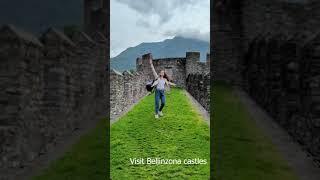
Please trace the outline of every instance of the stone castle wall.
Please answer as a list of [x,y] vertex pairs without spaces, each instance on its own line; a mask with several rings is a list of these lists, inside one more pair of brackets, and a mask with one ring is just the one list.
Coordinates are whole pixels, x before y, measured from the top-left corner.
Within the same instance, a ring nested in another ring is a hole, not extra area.
[[320,161],[320,134],[319,123],[320,115],[317,109],[319,105],[318,98],[320,90],[320,80],[318,64],[319,60],[318,44],[320,43],[318,35],[320,26],[320,2],[309,0],[289,1],[291,0],[244,0],[240,1],[232,0],[221,0],[214,3],[213,46],[215,52],[214,57],[214,62],[212,66],[214,73],[215,79],[221,79],[243,87],[248,93],[278,121],[316,160]]
[[157,59],[153,60],[153,63],[156,71],[158,74],[161,70],[165,70],[165,71],[168,75],[170,79],[180,87],[185,88],[186,84],[185,79],[186,70],[185,68],[186,58],[168,58],[164,59]]
[[85,32],[90,35],[94,34],[97,31],[101,32],[104,34],[108,34],[108,25],[107,23],[109,18],[108,16],[109,12],[109,8],[108,6],[110,5],[109,1],[105,0],[83,0],[84,5],[83,20]]
[[189,74],[186,80],[187,88],[186,88],[189,93],[209,112],[210,112],[210,74],[202,74],[198,73],[196,74]]
[[271,37],[278,34],[283,34],[289,36],[294,36],[298,34],[309,37],[318,32],[320,27],[320,2],[313,0],[229,0],[218,0],[213,2],[213,9],[212,13],[213,19],[212,34],[214,54],[212,66],[215,76],[215,80],[221,80],[241,85],[242,81],[240,74],[242,70],[242,60],[249,47],[249,45],[257,36],[266,36]]
[[144,75],[137,72],[132,73],[127,71],[125,71],[121,74],[115,70],[111,70],[110,77],[110,109],[111,119],[113,119],[118,116],[123,114],[129,107],[136,103],[143,97],[147,94],[146,88],[145,87],[147,80],[145,76]]
[[243,76],[246,83],[244,87],[251,96],[281,125],[309,152],[314,156],[315,160],[320,161],[320,60],[320,33],[313,38],[308,40],[299,38],[299,36],[288,38],[278,35],[270,38],[262,36],[253,41],[250,45],[250,49],[246,55],[245,68],[243,72]]
[[[207,62],[200,62],[200,52],[187,52],[186,57],[154,59],[153,62],[156,72],[160,72],[160,70],[165,70],[171,80],[179,87],[187,89],[208,111],[209,98],[208,91],[210,88],[210,78],[208,78],[209,70],[209,54]],[[152,81],[154,78],[148,59],[150,54],[146,54],[141,57],[137,58],[136,63],[137,70],[132,74],[126,71],[122,74],[113,69],[110,76],[111,86],[110,100],[111,104],[111,114],[115,117],[120,115],[136,102],[147,94],[145,87],[148,81]],[[192,81],[187,81],[188,76],[192,77]]]
[[40,155],[45,153],[52,147],[56,145],[59,140],[69,136],[84,124],[96,123],[103,116],[107,115],[107,75],[105,67],[107,63],[106,52],[106,39],[95,35],[95,41],[82,32],[75,33],[72,40],[61,32],[53,28],[51,28],[43,34],[40,39],[15,27],[9,25],[0,28],[0,79],[0,142],[0,163],[1,167],[0,171],[6,168],[16,168],[21,167],[37,158]]
[[186,77],[190,74],[209,74],[210,72],[210,54],[207,54],[207,57],[206,62],[200,62],[200,53],[198,52],[187,52],[186,55]]
[[186,55],[186,90],[204,107],[209,113],[210,109],[210,60],[210,56],[208,53],[206,62],[200,62],[200,53],[196,52],[187,52]]

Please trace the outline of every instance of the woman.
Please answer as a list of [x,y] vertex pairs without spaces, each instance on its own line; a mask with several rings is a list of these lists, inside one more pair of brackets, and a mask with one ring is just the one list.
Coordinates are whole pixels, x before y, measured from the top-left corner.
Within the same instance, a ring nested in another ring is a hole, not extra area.
[[[152,87],[155,87],[155,118],[157,119],[160,117],[158,116],[163,116],[163,114],[162,110],[165,105],[165,86],[169,86],[168,87],[171,85],[175,86],[177,85],[173,83],[168,80],[168,76],[166,74],[164,70],[161,70],[158,76],[153,65],[152,58],[152,57],[150,54],[149,62],[155,79],[154,84],[153,82]],[[161,104],[159,108],[159,102],[161,99]]]

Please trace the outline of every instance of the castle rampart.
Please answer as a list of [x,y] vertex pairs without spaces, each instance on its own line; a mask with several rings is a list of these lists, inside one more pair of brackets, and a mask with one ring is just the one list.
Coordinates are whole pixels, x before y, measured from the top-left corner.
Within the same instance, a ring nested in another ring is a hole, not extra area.
[[106,46],[103,40],[97,42],[92,40],[89,36],[82,32],[77,32],[71,39],[58,30],[53,28],[48,29],[39,39],[33,35],[23,31],[11,25],[6,25],[0,28],[0,65],[1,73],[0,90],[0,133],[1,140],[0,149],[1,157],[0,161],[1,167],[0,171],[9,168],[19,168],[39,157],[41,154],[45,154],[48,150],[57,144],[60,140],[69,136],[75,131],[86,124],[95,123],[103,116],[107,116],[107,74],[105,70],[106,64]]
[[260,105],[281,125],[291,134],[294,139],[298,142],[320,163],[320,145],[319,122],[320,116],[318,111],[319,103],[320,82],[319,65],[319,43],[320,13],[319,9],[320,5],[319,1],[309,0],[292,1],[286,0],[244,0],[240,1],[234,0],[222,0],[214,2],[213,29],[213,36],[214,62],[212,65],[215,80],[222,80],[243,87],[251,96]]
[[[208,111],[209,109],[209,96],[210,90],[209,61],[205,62],[200,62],[200,54],[197,52],[187,52],[187,57],[165,58],[152,60],[156,71],[165,70],[165,71],[173,82],[177,84],[179,87],[187,89]],[[150,54],[146,54],[136,59],[136,66],[137,70],[132,75],[130,72],[126,71],[121,74],[115,70],[111,70],[111,113],[114,118],[120,115],[136,102],[147,94],[145,87],[148,81],[152,81],[154,79],[149,61]],[[207,58],[211,58],[208,54]],[[188,75],[191,78],[187,79]]]

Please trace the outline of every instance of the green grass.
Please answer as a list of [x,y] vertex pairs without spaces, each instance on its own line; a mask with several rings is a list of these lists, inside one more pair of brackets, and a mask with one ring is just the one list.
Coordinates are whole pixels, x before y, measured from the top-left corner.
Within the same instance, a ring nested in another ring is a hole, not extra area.
[[106,120],[104,120],[99,123],[97,127],[88,134],[82,137],[77,143],[72,146],[71,150],[66,153],[63,157],[52,163],[48,169],[47,169],[37,177],[31,178],[34,180],[86,180],[90,179],[93,180],[105,180],[107,171],[106,165],[107,163],[106,150],[107,146],[106,139]]
[[261,131],[256,125],[254,121],[250,116],[244,106],[240,103],[238,98],[232,93],[232,90],[229,86],[215,83],[213,91],[214,114],[213,120],[214,138],[213,136],[214,148],[213,152],[214,160],[214,178],[218,180],[295,180],[297,178],[271,142]]
[[[193,108],[182,90],[172,89],[167,95],[167,104],[164,110],[165,115],[159,122],[153,118],[154,104],[154,95],[147,96],[129,112],[117,122],[111,126],[111,175],[113,180],[132,179],[208,179],[209,173],[210,138],[208,126]],[[214,116],[212,123],[214,135],[213,139],[214,145],[213,153],[214,159],[214,170],[213,177],[218,180],[293,180],[297,178],[271,142],[261,131],[257,126],[237,97],[232,94],[232,89],[225,85],[215,84],[213,92]],[[85,180],[89,179],[94,180],[105,179],[107,171],[106,146],[106,124],[104,120],[93,131],[83,137],[60,159],[54,162],[39,176],[33,178],[33,180],[66,180],[70,179]],[[197,158],[206,159],[209,163],[205,165],[131,165],[130,158],[138,158],[157,157],[171,159]]]
[[[173,89],[166,94],[167,101],[166,106],[163,111],[165,115],[158,120],[154,119],[154,94],[146,97],[129,112],[117,122],[111,126],[111,176],[113,180],[132,179],[209,179],[210,139],[209,128],[202,118],[193,107],[182,90],[178,89]],[[187,165],[183,164],[167,165],[155,165],[145,164],[141,165],[131,164],[130,158],[149,158],[158,157],[164,159],[179,159],[183,160],[189,158],[198,158],[205,159],[208,163],[204,165]]]

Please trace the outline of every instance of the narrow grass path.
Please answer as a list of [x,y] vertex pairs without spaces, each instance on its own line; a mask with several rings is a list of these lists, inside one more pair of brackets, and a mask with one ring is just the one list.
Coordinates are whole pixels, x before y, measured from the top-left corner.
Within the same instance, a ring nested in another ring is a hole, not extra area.
[[[179,89],[173,89],[166,94],[167,101],[166,106],[163,111],[165,115],[158,120],[154,119],[154,94],[146,97],[130,111],[118,121],[111,126],[111,176],[113,180],[132,179],[208,179],[210,174],[209,172],[210,162],[210,139],[209,128],[202,118],[190,103],[183,90]],[[181,160],[181,164],[147,164],[147,158],[151,158],[172,159]],[[184,159],[194,159],[199,158],[205,160],[207,164],[184,164]],[[132,164],[129,158],[143,158],[145,164]]]
[[214,110],[213,127],[214,138],[213,136],[214,148],[213,152],[214,160],[214,178],[218,180],[270,180],[294,180],[298,178],[289,167],[286,161],[284,160],[271,142],[261,131],[256,125],[254,120],[250,116],[244,106],[240,103],[238,98],[232,93],[232,88],[226,85],[220,84],[219,83],[214,85],[213,94],[213,104]]
[[49,168],[48,168],[42,173],[38,176],[31,179],[33,180],[89,180],[87,179],[96,180],[105,180],[107,171],[106,166],[107,163],[106,152],[107,145],[106,140],[106,120],[102,120],[97,126],[97,127],[88,134],[83,136],[78,142],[74,144],[70,150],[61,158],[52,163]]

